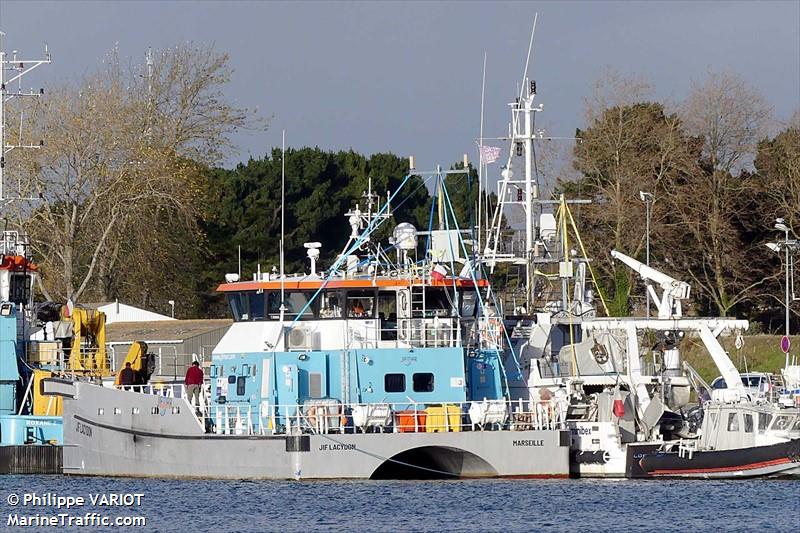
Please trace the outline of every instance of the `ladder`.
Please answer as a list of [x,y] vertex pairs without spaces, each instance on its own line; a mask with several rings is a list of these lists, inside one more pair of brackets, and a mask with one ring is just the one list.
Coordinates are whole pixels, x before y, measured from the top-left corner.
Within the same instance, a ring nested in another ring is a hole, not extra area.
[[411,318],[424,318],[426,306],[425,293],[425,285],[412,285],[410,289],[411,291]]

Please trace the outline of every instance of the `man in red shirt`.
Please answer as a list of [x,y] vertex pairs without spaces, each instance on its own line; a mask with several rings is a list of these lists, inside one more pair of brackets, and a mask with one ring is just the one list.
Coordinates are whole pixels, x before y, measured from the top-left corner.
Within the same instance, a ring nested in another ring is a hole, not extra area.
[[204,374],[197,361],[193,361],[191,366],[187,370],[185,377],[185,383],[189,404],[197,406],[200,400],[200,390],[204,380]]

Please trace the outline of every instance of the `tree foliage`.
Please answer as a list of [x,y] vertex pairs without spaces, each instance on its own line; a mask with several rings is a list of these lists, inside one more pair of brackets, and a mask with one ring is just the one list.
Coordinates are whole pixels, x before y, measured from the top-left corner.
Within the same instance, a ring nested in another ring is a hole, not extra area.
[[42,290],[49,299],[82,301],[118,297],[146,304],[176,298],[176,282],[186,274],[176,267],[185,252],[183,244],[202,241],[197,222],[202,216],[207,184],[205,166],[217,164],[230,147],[229,134],[247,123],[247,111],[228,104],[222,91],[231,73],[226,55],[215,53],[210,47],[185,45],[161,51],[150,74],[144,65],[124,64],[114,51],[98,71],[86,76],[76,84],[63,84],[25,111],[32,129],[26,132],[29,138],[47,138],[47,146],[15,161],[20,195],[39,199],[30,206],[17,202],[16,219],[31,237],[34,255],[41,261],[45,275]]

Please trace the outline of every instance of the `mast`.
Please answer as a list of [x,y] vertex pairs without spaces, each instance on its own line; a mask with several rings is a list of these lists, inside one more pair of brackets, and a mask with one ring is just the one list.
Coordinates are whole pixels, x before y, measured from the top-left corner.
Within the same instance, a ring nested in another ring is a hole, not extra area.
[[[10,59],[3,47],[3,41],[6,34],[0,30],[0,201],[19,199],[17,198],[7,198],[5,187],[5,167],[7,154],[15,149],[39,149],[44,145],[44,141],[40,140],[34,144],[25,144],[22,137],[23,129],[23,116],[20,112],[20,136],[13,145],[6,141],[6,119],[5,104],[13,98],[36,97],[44,94],[44,88],[35,93],[32,89],[28,92],[22,92],[22,78],[41,65],[52,63],[47,43],[44,44],[44,59],[28,60],[18,58],[16,49],[12,51]],[[10,90],[11,84],[17,83],[17,91]],[[11,72],[10,77],[6,80],[6,71]]]
[[284,246],[285,224],[285,130],[282,130],[282,150],[281,173],[281,230],[279,256],[281,285],[280,286],[281,303],[280,308],[280,316],[281,328],[283,328],[283,324],[286,307],[285,304],[285,282],[284,259]]

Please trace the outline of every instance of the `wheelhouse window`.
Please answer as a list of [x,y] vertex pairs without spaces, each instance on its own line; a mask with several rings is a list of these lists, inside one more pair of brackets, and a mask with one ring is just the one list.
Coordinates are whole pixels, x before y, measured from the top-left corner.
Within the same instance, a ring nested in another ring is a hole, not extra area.
[[772,419],[771,415],[767,413],[758,413],[758,430],[762,432],[766,430],[770,423]]
[[729,413],[728,420],[727,430],[730,432],[739,432],[739,419],[737,413]]
[[454,299],[454,293],[446,288],[437,288],[426,288],[425,301],[425,315],[429,317],[447,317],[454,316],[457,305]]
[[324,291],[319,295],[320,303],[320,311],[319,318],[342,318],[342,293],[335,291]]
[[228,294],[228,301],[232,316],[235,322],[246,321],[265,320],[264,305],[265,299],[263,293],[253,292],[237,292]]
[[267,294],[267,315],[270,320],[280,320],[281,305],[283,302],[284,308],[284,320],[289,319],[294,320],[299,316],[300,320],[312,320],[318,315],[319,299],[315,299],[309,306],[309,302],[314,293],[305,291],[284,291],[282,301],[280,291],[272,291]]
[[30,304],[32,276],[25,274],[14,273],[10,276],[9,287],[9,300],[17,304],[25,305],[26,306]]
[[470,317],[475,316],[476,307],[477,301],[477,294],[474,290],[461,293],[461,317]]
[[384,388],[385,392],[390,393],[400,393],[405,392],[406,388],[406,377],[404,374],[396,373],[386,374],[384,378]]
[[375,306],[375,291],[347,291],[347,314],[348,318],[374,318]]
[[753,421],[753,416],[750,414],[746,413],[742,416],[744,416],[744,429],[746,433],[752,433],[754,428]]
[[414,373],[412,377],[413,385],[413,392],[433,392],[434,388],[434,373]]

